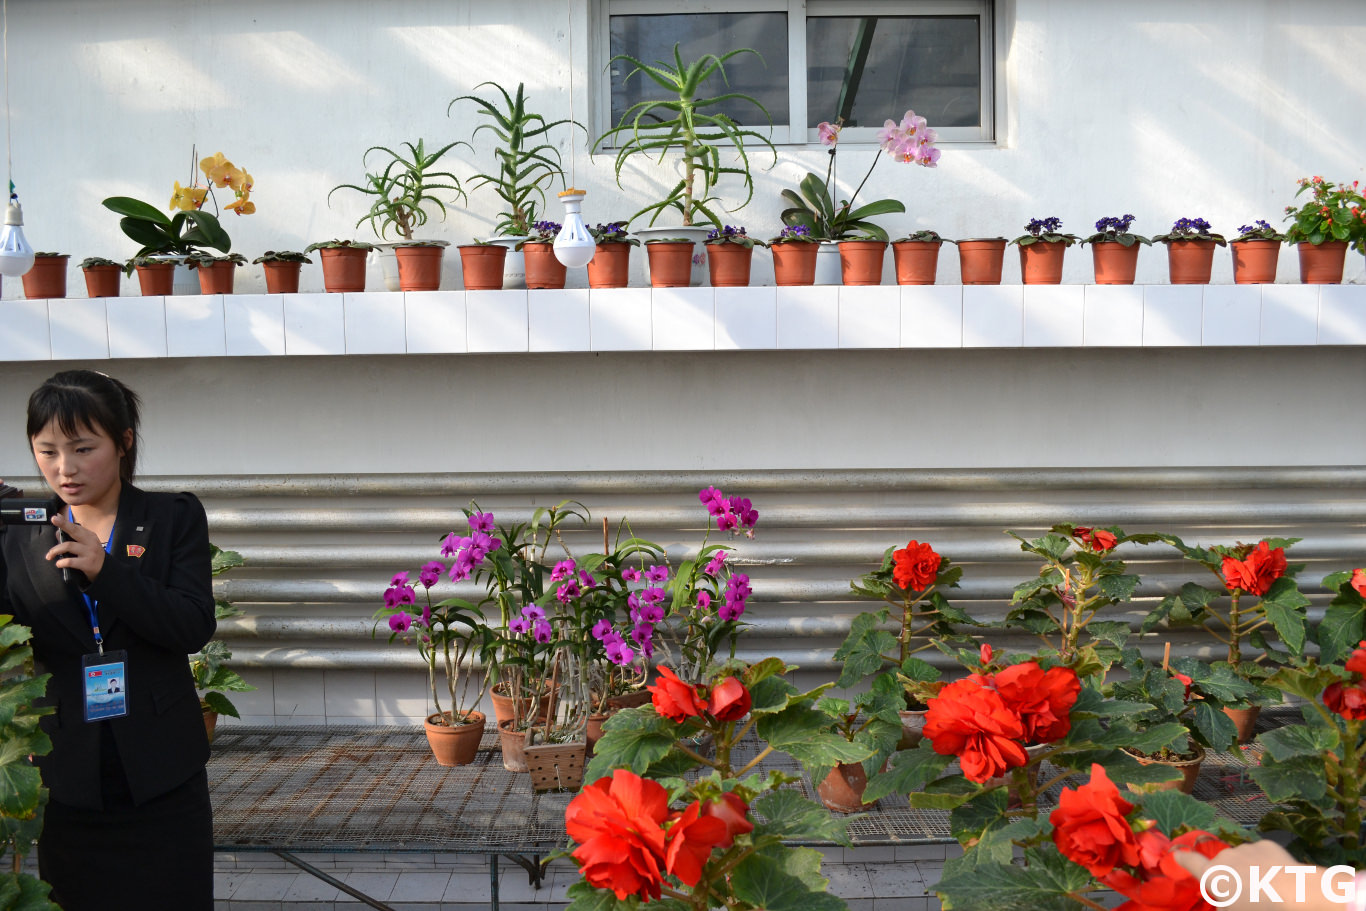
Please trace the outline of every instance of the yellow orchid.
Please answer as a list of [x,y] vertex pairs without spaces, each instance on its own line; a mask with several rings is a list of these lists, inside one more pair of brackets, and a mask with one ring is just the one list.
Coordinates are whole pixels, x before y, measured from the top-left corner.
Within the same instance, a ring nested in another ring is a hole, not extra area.
[[201,160],[199,165],[207,180],[214,185],[221,188],[229,186],[231,178],[237,177],[243,173],[224,157],[220,151],[212,156]]
[[230,174],[226,185],[240,193],[249,192],[253,184],[253,179],[250,174],[243,169],[239,169],[233,168]]
[[231,202],[225,204],[224,208],[235,211],[238,215],[252,214],[256,211],[256,207],[254,203],[250,201],[247,195],[243,194]]
[[181,187],[177,180],[173,187],[173,194],[168,209],[173,210],[190,211],[200,209],[205,201],[208,191],[206,187]]

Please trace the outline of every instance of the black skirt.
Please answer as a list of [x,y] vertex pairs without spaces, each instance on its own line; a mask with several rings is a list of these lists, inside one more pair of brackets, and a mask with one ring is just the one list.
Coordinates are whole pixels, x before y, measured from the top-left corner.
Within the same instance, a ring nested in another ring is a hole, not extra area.
[[107,795],[105,810],[75,808],[54,802],[47,804],[38,850],[40,876],[53,887],[50,897],[66,911],[143,911],[156,907],[184,911],[213,911],[213,854],[212,813],[206,773],[202,770],[182,785],[137,807],[116,795]]

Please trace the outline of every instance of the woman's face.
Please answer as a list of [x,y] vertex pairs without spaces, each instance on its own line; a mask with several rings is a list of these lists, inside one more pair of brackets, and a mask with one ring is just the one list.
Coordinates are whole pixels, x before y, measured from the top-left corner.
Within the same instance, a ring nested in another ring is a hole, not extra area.
[[126,450],[102,430],[81,425],[73,436],[63,432],[55,420],[45,426],[31,441],[35,461],[48,485],[70,506],[93,506],[113,511],[121,488],[120,461]]

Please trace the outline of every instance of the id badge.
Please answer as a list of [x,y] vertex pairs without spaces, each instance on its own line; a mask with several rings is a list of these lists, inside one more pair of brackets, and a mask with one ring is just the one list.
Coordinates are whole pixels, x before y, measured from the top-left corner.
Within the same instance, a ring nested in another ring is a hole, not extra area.
[[86,723],[121,717],[128,715],[126,654],[125,650],[115,650],[102,654],[85,655],[82,659],[84,715]]

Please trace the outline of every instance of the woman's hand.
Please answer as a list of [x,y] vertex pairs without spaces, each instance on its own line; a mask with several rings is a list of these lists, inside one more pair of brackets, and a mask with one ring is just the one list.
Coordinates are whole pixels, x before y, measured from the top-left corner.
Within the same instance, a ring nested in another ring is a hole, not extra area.
[[88,580],[93,581],[102,569],[106,555],[104,547],[97,534],[73,522],[61,512],[52,517],[52,523],[67,540],[61,541],[47,552],[46,559],[53,562],[57,568],[82,572]]

